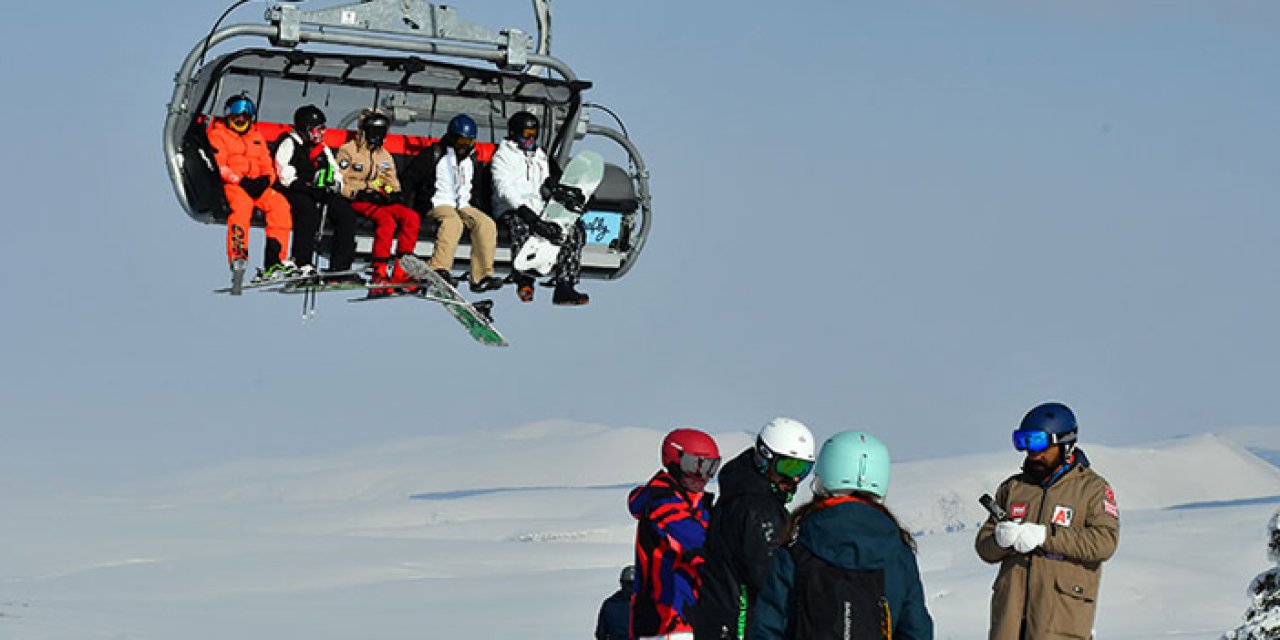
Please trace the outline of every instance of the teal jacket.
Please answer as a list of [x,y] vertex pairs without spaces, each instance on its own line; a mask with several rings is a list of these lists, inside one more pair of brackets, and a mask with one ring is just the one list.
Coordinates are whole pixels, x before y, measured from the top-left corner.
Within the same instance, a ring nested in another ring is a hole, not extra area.
[[[914,553],[901,538],[897,528],[890,518],[871,505],[855,501],[846,501],[812,512],[802,520],[796,544],[802,545],[814,555],[832,564],[854,570],[883,570],[886,596],[889,606],[894,640],[933,640],[933,622],[927,610],[922,584]],[[795,566],[791,553],[780,551],[775,554],[769,577],[758,599],[749,638],[753,640],[805,640],[788,638],[790,592],[794,583]]]

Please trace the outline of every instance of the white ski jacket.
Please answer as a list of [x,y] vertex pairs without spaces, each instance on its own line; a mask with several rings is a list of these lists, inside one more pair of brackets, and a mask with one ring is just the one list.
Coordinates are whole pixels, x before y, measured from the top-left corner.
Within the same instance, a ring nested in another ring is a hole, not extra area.
[[536,213],[541,213],[545,205],[540,193],[542,184],[551,174],[549,160],[543,149],[538,148],[531,152],[525,152],[512,140],[503,140],[496,150],[492,159],[493,195],[493,216],[497,218],[523,205],[528,207]]
[[456,209],[470,206],[473,179],[475,174],[474,153],[459,161],[454,149],[450,146],[441,157],[435,169],[435,189],[432,198],[432,206],[448,206]]

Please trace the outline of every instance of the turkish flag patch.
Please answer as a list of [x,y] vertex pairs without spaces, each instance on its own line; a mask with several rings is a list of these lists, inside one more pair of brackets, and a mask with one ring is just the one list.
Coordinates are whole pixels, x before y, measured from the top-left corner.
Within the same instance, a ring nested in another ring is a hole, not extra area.
[[1028,507],[1027,503],[1016,503],[1011,505],[1010,512],[1010,519],[1019,520],[1025,519]]
[[1107,514],[1119,518],[1118,509],[1114,493],[1110,486],[1106,486],[1104,496],[1104,510]]

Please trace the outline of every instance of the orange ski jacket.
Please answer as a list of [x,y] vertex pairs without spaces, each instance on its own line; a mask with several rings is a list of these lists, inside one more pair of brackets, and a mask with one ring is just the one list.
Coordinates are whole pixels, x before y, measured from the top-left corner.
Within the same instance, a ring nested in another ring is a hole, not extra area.
[[216,119],[208,132],[208,139],[215,153],[215,161],[218,166],[223,183],[237,184],[243,178],[269,177],[273,183],[276,178],[274,162],[266,141],[256,126],[252,126],[245,134],[241,135],[230,129],[222,119]]

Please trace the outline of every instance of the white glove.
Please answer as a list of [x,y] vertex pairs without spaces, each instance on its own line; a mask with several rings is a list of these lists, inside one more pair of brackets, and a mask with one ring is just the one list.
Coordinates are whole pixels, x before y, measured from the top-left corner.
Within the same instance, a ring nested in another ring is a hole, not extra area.
[[1015,542],[1018,537],[1022,527],[1021,524],[1009,521],[1002,521],[997,523],[994,532],[995,540],[1000,547],[1005,548],[1011,547]]
[[1025,523],[1021,527],[1016,539],[1014,540],[1013,547],[1016,552],[1025,554],[1030,552],[1039,547],[1044,543],[1046,536],[1046,528],[1043,524]]

